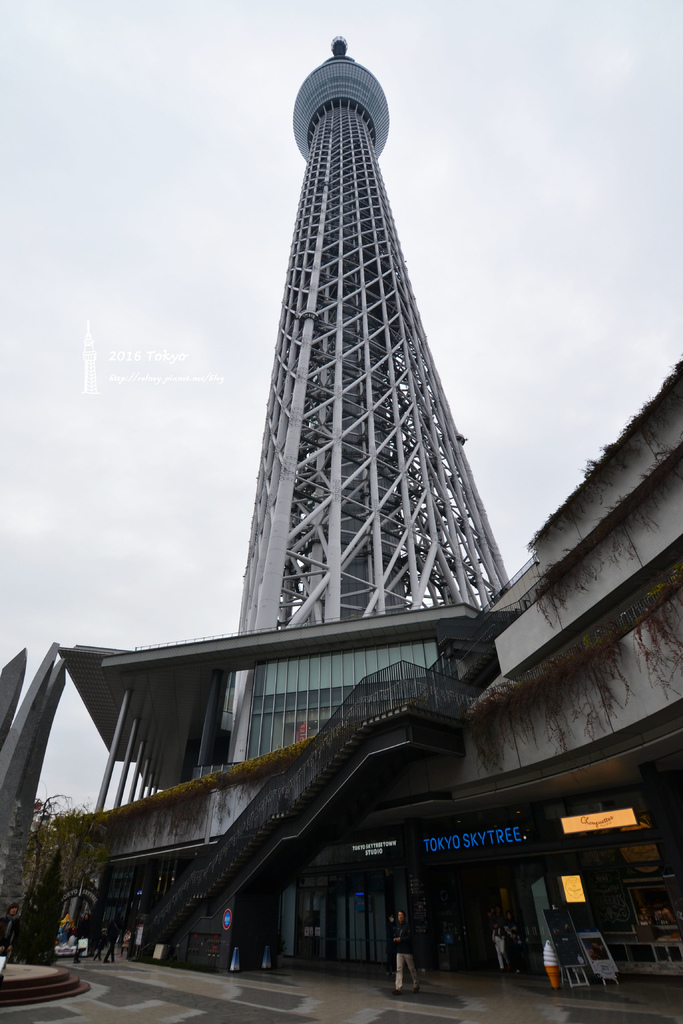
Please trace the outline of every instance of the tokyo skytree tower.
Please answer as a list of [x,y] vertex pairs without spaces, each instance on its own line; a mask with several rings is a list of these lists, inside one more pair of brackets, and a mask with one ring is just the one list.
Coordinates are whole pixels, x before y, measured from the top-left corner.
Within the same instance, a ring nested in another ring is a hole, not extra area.
[[430,353],[409,279],[378,162],[388,136],[389,114],[384,91],[371,73],[346,55],[347,43],[339,36],[332,43],[333,56],[310,74],[301,87],[294,107],[294,135],[307,163],[292,244],[267,411],[242,604],[240,631],[319,623],[392,611],[466,603],[482,607],[508,578]]

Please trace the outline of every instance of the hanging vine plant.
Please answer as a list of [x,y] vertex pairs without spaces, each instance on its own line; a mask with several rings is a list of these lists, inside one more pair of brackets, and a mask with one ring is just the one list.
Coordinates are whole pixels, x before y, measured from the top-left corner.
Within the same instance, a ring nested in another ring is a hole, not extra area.
[[655,438],[651,436],[651,424],[663,416],[672,403],[679,404],[682,398],[674,391],[683,375],[683,359],[674,366],[655,397],[645,403],[638,413],[627,423],[619,437],[613,442],[603,448],[599,458],[588,461],[585,471],[585,478],[535,534],[528,547],[534,551],[539,541],[564,519],[574,520],[574,510],[581,514],[587,501],[592,499],[597,491],[599,495],[601,484],[597,479],[598,470],[603,477],[609,463],[615,460],[615,468],[623,468],[627,448],[631,451],[637,451],[642,443],[637,435],[642,435],[643,440],[651,446],[655,445]]
[[[507,680],[486,692],[469,710],[468,719],[480,762],[486,768],[500,767],[505,746],[514,746],[514,734],[519,733],[526,739],[536,743],[536,722],[543,719],[547,739],[554,743],[558,753],[566,752],[569,723],[582,721],[584,734],[592,741],[602,716],[610,716],[616,708],[625,707],[633,691],[621,667],[622,637],[633,631],[634,649],[651,686],[660,686],[668,699],[673,694],[680,695],[673,685],[674,674],[683,671],[683,639],[680,634],[681,610],[679,601],[672,600],[683,586],[683,566],[682,562],[675,565],[654,584],[644,598],[561,655],[550,659],[518,681]],[[619,700],[611,687],[617,679],[621,683],[622,695]]]
[[650,685],[659,685],[668,697],[681,694],[673,685],[673,676],[683,669],[683,640],[680,635],[681,615],[680,603],[671,600],[683,585],[683,562],[674,566],[670,577],[651,590],[649,596],[655,600],[638,620],[634,629],[634,647],[637,658],[644,665]]
[[535,597],[544,616],[549,622],[551,610],[557,615],[561,607],[565,607],[570,590],[587,590],[596,579],[602,564],[601,558],[596,565],[587,565],[584,559],[609,538],[611,543],[604,556],[607,561],[615,562],[625,555],[635,556],[635,549],[628,533],[627,524],[629,520],[648,529],[656,529],[656,524],[650,513],[657,507],[664,490],[679,473],[679,466],[683,457],[683,440],[676,447],[659,450],[654,466],[638,485],[601,519],[595,527],[561,559],[547,567],[537,583]]
[[105,816],[108,844],[124,842],[135,833],[141,820],[151,820],[151,837],[153,841],[166,829],[171,821],[176,832],[199,827],[203,823],[207,810],[204,798],[212,790],[222,790],[264,779],[283,771],[297,758],[312,740],[308,739],[237,764],[227,772],[216,772],[162,791],[154,795],[108,812]]
[[[567,733],[570,722],[582,721],[585,734],[591,740],[602,715],[610,715],[617,706],[624,707],[632,691],[621,669],[620,635],[611,622],[604,629],[605,635],[593,644],[577,646],[563,655],[548,660],[539,674],[520,682],[508,680],[486,692],[469,710],[468,718],[480,762],[487,768],[499,767],[505,746],[514,746],[514,734],[518,732],[536,744],[535,721],[540,713],[543,719],[548,740],[554,743],[559,753],[567,751]],[[620,679],[624,692],[623,704],[618,701],[610,685],[616,679]]]

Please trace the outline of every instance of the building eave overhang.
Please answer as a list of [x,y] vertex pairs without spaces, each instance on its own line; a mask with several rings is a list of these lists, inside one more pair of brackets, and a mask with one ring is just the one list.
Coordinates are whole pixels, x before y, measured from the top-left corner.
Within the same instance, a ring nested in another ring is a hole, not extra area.
[[103,669],[125,671],[132,668],[181,666],[193,662],[216,662],[217,655],[233,671],[253,668],[258,661],[314,654],[323,650],[371,646],[385,642],[399,633],[407,638],[416,639],[434,636],[437,623],[445,619],[461,617],[474,618],[480,611],[467,603],[430,609],[402,612],[278,630],[240,634],[207,640],[189,641],[177,644],[138,649],[132,652],[115,652],[103,660]]
[[115,755],[118,762],[124,758],[133,719],[139,719],[138,742],[142,739],[162,766],[159,781],[160,789],[176,783],[188,738],[200,733],[214,668],[229,672],[253,669],[257,662],[303,656],[329,651],[368,647],[422,639],[436,639],[437,624],[448,618],[475,618],[479,610],[467,603],[307,626],[179,643],[131,651],[80,646],[60,649],[69,673],[105,745],[110,750],[125,690],[133,690],[128,716]]

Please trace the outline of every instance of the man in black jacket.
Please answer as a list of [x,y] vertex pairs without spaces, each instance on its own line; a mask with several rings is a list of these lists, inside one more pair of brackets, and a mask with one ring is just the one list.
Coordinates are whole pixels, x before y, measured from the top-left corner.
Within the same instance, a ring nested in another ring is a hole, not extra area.
[[104,963],[107,963],[110,957],[112,963],[114,962],[115,950],[115,945],[118,940],[121,928],[117,917],[114,920],[110,921],[107,930],[107,938],[110,944],[104,959]]
[[414,963],[411,930],[407,923],[404,911],[399,910],[397,914],[397,925],[394,932],[394,944],[396,951],[396,976],[395,987],[393,991],[393,995],[402,995],[403,975],[404,965],[408,967],[413,981],[413,992],[419,992],[420,988],[417,974]]

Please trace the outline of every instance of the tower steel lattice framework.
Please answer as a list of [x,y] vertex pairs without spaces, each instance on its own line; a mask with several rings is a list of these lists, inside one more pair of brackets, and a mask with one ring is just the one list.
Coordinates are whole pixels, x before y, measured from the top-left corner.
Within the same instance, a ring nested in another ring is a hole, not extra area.
[[240,628],[246,630],[310,624],[389,611],[462,603],[483,606],[508,578],[430,353],[409,279],[378,162],[388,134],[389,116],[385,95],[372,73],[346,56],[346,41],[336,38],[332,58],[315,70],[302,85],[294,109],[294,134],[307,163],[294,232],[270,390],[244,588]]

